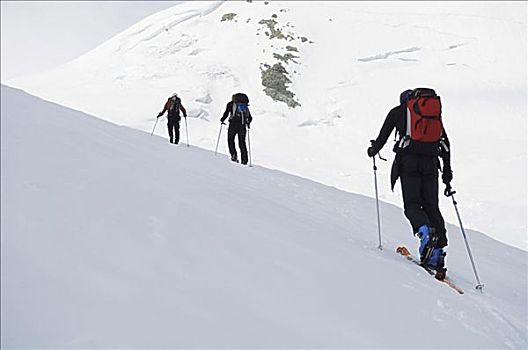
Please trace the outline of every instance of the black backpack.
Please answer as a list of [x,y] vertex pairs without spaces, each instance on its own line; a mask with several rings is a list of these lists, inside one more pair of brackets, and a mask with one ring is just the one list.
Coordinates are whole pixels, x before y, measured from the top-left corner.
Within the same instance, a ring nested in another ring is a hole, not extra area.
[[168,115],[172,117],[177,116],[179,116],[179,114],[181,103],[181,99],[178,97],[176,97],[168,111]]
[[233,101],[234,103],[238,103],[249,104],[249,100],[247,95],[243,93],[238,93],[234,95],[233,96]]
[[233,95],[233,104],[232,115],[230,119],[240,119],[243,125],[247,123],[248,113],[248,108],[249,100],[246,94],[240,93],[236,93],[238,94]]

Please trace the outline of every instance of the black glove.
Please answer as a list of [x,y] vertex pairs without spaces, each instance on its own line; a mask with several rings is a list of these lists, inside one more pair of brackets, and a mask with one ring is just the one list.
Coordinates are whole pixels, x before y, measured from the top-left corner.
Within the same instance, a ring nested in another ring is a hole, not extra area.
[[367,151],[368,156],[371,157],[373,157],[378,153],[374,150],[373,146],[370,146]]
[[157,116],[157,118],[161,117],[162,115],[160,112]]
[[449,197],[453,195],[457,191],[453,191],[451,186],[450,184],[446,184],[446,187],[444,191],[444,195],[447,197]]
[[250,129],[250,124],[248,124],[250,123],[246,124],[248,129]]
[[453,178],[453,174],[450,168],[444,168],[442,175],[442,181],[445,185],[449,187],[451,182]]

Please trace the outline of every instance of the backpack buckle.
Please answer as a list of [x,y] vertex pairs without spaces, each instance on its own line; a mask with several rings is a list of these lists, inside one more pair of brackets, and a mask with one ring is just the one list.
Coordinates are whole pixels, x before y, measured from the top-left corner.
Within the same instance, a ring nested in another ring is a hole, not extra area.
[[403,149],[407,147],[410,143],[410,136],[408,135],[404,135],[398,142],[398,148]]

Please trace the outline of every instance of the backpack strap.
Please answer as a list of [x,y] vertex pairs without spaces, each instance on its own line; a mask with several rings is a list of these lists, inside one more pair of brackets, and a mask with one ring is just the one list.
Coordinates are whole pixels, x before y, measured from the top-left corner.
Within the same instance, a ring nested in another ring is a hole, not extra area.
[[403,149],[409,145],[410,144],[411,126],[411,113],[406,104],[404,110],[405,129],[405,133],[400,139],[398,143],[398,148]]
[[231,114],[228,120],[230,121],[235,117],[237,105],[234,101],[232,104],[232,107]]
[[441,138],[440,141],[440,146],[444,149],[446,153],[450,153],[449,147],[447,145],[445,141],[445,138]]

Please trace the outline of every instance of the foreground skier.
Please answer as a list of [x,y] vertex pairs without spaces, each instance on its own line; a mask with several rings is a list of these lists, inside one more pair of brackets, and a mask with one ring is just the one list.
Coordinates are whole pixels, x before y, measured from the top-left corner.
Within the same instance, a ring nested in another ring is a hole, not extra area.
[[393,149],[396,154],[391,173],[391,184],[393,189],[397,178],[400,177],[405,213],[412,226],[414,232],[420,239],[419,249],[421,264],[437,271],[437,278],[444,279],[446,274],[444,249],[448,243],[446,233],[445,223],[438,206],[438,170],[440,166],[438,155],[443,159],[443,170],[442,179],[448,188],[452,179],[452,173],[450,163],[449,141],[442,124],[440,99],[432,89],[419,88],[412,90],[406,90],[400,94],[400,105],[392,109],[387,116],[377,139],[373,141],[367,152],[369,157],[374,157],[384,146],[393,129],[396,128],[400,138]]

